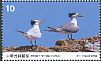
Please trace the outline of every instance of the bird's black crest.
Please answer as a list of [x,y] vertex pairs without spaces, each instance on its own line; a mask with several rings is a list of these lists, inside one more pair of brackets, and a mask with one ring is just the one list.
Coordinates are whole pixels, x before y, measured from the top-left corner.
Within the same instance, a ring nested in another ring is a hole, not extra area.
[[69,13],[68,16],[71,17],[71,16],[77,14],[75,13]]
[[31,25],[34,25],[35,23],[36,22],[31,20]]

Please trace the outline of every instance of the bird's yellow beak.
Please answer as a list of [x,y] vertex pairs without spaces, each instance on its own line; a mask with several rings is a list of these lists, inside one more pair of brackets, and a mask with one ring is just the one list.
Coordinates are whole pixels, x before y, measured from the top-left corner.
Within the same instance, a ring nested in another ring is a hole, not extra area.
[[80,14],[76,15],[79,17],[84,17]]
[[39,23],[40,24],[45,23],[43,22],[47,22],[44,20],[40,20]]

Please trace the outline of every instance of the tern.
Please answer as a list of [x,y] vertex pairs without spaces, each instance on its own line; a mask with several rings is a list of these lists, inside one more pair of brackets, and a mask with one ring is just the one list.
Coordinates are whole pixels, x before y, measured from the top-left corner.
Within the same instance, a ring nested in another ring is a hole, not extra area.
[[32,40],[33,41],[34,39],[35,43],[35,46],[37,46],[36,43],[36,39],[37,39],[41,38],[41,34],[42,34],[40,31],[39,25],[45,21],[35,20],[31,20],[31,26],[33,27],[26,32],[21,31],[17,30],[17,32],[19,32],[23,34],[28,40],[30,40],[31,45],[33,46]]
[[70,39],[73,40],[72,37],[72,33],[76,33],[79,29],[79,27],[77,23],[77,17],[84,17],[80,15],[82,14],[76,13],[69,13],[68,15],[71,19],[70,23],[68,23],[62,26],[58,27],[48,27],[48,29],[44,31],[53,32],[58,32],[63,34],[67,34],[68,36],[69,41]]

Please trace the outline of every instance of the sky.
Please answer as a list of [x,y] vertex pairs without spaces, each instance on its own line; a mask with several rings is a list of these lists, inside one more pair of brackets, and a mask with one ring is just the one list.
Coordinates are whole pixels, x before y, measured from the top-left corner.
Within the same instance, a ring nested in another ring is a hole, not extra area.
[[[73,38],[76,39],[91,37],[96,35],[99,34],[99,4],[98,2],[46,2],[48,3],[44,2],[11,2],[13,3],[8,2],[4,2],[3,5],[3,31],[2,29],[3,35],[3,47],[7,47],[22,46],[30,45],[30,44],[29,40],[19,33],[15,31],[18,30],[20,30],[25,32],[29,30],[31,28],[30,21],[33,19],[44,19],[47,21],[40,26],[40,27],[42,35],[43,36],[39,39],[37,39],[37,45],[39,46],[43,46],[50,47],[54,46],[56,41],[61,40],[63,40],[67,38],[66,35],[60,34],[62,33],[49,32],[43,31],[46,30],[48,26],[57,27],[65,24],[69,22],[70,22],[70,18],[68,17],[68,13],[76,12],[81,14],[83,14],[81,15],[85,17],[76,18],[78,19],[78,25],[80,29],[79,30],[77,33],[73,34]],[[14,12],[7,12],[7,7],[6,7],[7,5],[11,6],[12,4],[15,8]],[[33,39],[33,43],[34,45],[34,41]]]

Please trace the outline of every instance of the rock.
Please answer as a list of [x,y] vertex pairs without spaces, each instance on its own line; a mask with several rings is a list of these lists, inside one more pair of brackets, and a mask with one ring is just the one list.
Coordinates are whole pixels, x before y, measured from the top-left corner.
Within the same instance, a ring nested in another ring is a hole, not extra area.
[[[79,40],[74,40],[76,39],[72,40],[58,40],[55,44],[55,46],[51,47],[47,48],[49,47],[41,46],[24,46],[14,47],[10,47],[2,48],[3,50],[1,51],[6,52],[10,52],[8,51],[15,52],[76,52],[83,51],[88,52],[92,52],[90,48],[89,47],[91,46],[85,46],[90,43],[96,44],[95,43],[95,42],[99,42],[99,40],[100,42],[99,37],[93,37],[91,38],[82,38]],[[93,40],[95,41],[92,41]]]
[[58,40],[60,41],[57,41],[55,45],[58,46],[60,46],[67,45],[66,41],[62,40]]

